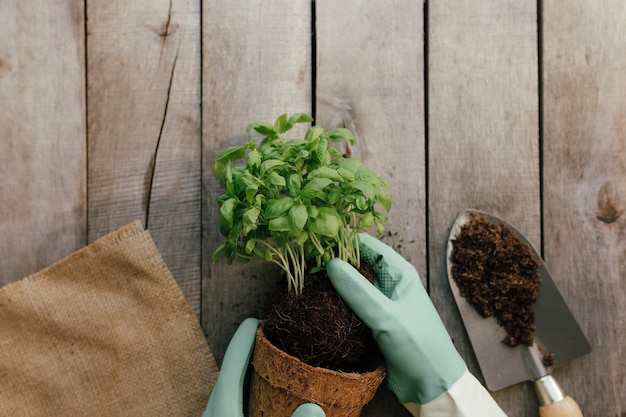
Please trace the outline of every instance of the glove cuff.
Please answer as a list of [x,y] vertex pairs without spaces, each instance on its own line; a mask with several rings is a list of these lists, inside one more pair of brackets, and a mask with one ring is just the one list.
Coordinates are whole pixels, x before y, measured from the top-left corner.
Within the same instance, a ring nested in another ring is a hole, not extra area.
[[476,416],[489,417],[506,417],[506,415],[498,405],[490,394],[476,378],[466,369],[461,378],[451,386],[449,390],[443,393],[428,403],[421,405],[414,403],[405,403],[404,405],[413,416],[418,417],[472,417]]

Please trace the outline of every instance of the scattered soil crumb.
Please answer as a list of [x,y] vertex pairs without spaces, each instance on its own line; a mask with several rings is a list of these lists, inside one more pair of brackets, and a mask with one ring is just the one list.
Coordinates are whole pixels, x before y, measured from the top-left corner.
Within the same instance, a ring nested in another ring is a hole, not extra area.
[[542,361],[544,366],[548,368],[549,367],[553,367],[556,363],[556,355],[553,353],[547,351],[544,346],[539,346],[539,349],[542,354]]

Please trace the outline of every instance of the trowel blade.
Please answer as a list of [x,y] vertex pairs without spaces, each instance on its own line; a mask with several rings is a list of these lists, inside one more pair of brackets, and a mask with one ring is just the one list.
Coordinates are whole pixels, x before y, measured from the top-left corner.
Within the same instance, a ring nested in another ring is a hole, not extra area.
[[452,276],[452,262],[450,257],[453,249],[453,241],[460,232],[462,227],[478,217],[482,217],[489,222],[495,224],[505,224],[516,233],[521,241],[529,244],[536,259],[540,264],[541,281],[538,298],[533,307],[535,322],[535,343],[551,353],[555,353],[556,365],[547,372],[564,365],[574,359],[590,352],[590,345],[563,299],[552,279],[542,259],[536,250],[520,232],[502,220],[485,212],[474,210],[465,210],[459,214],[451,228],[447,244],[447,270],[449,283],[487,387],[491,391],[496,391],[527,380],[537,379],[536,371],[528,367],[529,348],[523,344],[513,347],[501,343],[506,333],[493,317],[485,318],[480,315],[461,294]]

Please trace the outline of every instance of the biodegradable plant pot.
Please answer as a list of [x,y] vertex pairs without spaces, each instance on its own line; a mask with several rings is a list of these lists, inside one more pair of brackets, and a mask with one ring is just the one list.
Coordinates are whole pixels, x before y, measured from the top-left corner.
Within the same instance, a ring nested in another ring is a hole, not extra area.
[[253,369],[250,388],[249,417],[290,417],[295,409],[303,403],[314,403],[320,405],[328,417],[358,417],[363,408],[374,396],[386,373],[383,363],[373,371],[365,373],[347,373],[311,366],[277,348],[264,336],[262,323],[256,334],[256,340],[252,363]]

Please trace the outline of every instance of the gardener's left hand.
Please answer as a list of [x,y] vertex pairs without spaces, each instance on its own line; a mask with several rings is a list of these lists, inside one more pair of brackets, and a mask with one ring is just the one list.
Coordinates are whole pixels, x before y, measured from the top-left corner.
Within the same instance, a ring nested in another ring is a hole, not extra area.
[[[243,396],[245,380],[255,341],[255,334],[259,323],[257,319],[249,318],[242,323],[233,337],[227,349],[216,384],[212,392],[206,409],[202,417],[244,417],[245,413],[243,408],[244,400]],[[294,411],[291,417],[325,417],[324,411],[318,406],[314,404],[303,404]]]

